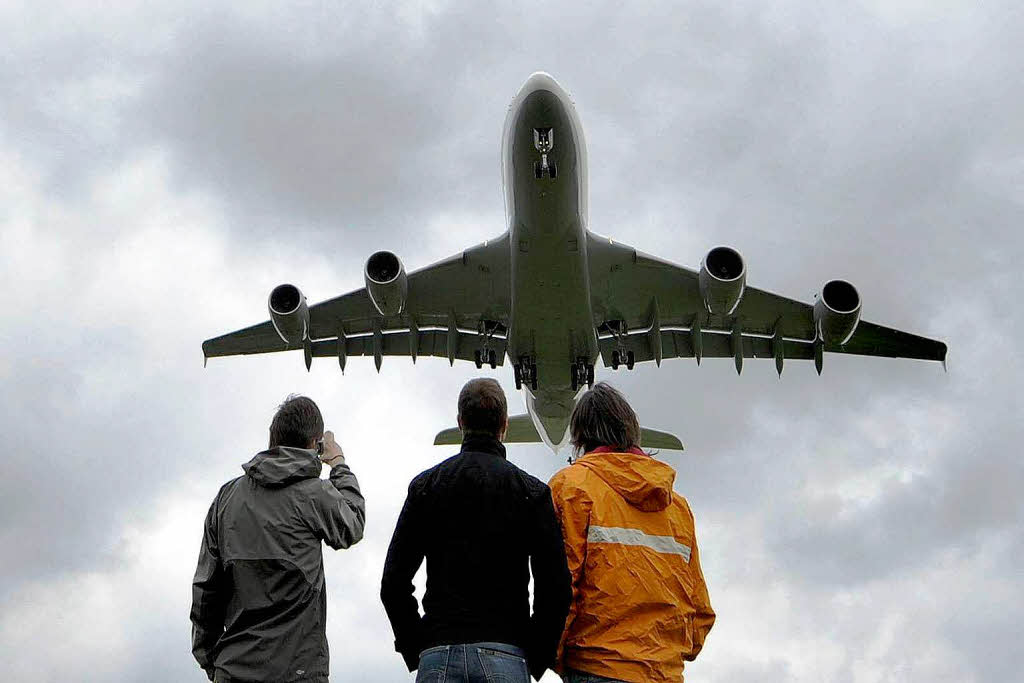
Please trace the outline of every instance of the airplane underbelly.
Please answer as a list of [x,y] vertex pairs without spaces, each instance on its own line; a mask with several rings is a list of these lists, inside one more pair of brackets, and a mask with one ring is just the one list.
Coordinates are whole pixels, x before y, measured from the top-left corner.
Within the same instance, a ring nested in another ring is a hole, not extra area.
[[[520,249],[513,248],[512,327],[510,331],[509,352],[514,361],[522,356],[529,356],[537,366],[540,388],[567,388],[571,383],[570,366],[578,357],[586,357],[590,363],[596,359],[597,347],[590,304],[584,246],[576,230],[568,230],[558,235],[535,235],[520,239]],[[530,234],[524,230],[518,234]]]

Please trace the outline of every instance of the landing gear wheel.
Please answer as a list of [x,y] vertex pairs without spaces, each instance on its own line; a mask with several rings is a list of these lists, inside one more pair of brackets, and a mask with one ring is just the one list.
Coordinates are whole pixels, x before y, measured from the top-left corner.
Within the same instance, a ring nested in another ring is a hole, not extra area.
[[544,173],[543,168],[540,161],[535,161],[534,167],[535,179],[539,179],[543,178]]
[[593,388],[594,380],[594,365],[588,364],[586,368],[586,381],[588,388]]
[[495,350],[490,350],[488,354],[488,361],[491,369],[496,369],[497,363],[497,358]]
[[548,174],[551,179],[555,179],[557,175],[557,169],[556,165],[554,161],[550,161],[548,168]]
[[523,379],[521,365],[516,363],[513,367],[514,373],[514,377],[515,385],[517,390],[522,390],[522,385]]
[[627,352],[626,366],[628,370],[633,370],[635,363],[635,357],[634,352],[631,350]]
[[531,364],[531,389],[535,391],[537,390],[537,368],[536,364]]
[[611,356],[611,366],[613,370],[618,370],[621,360],[621,356],[619,350],[613,350]]
[[477,369],[481,369],[483,364],[481,350],[474,350],[474,362]]

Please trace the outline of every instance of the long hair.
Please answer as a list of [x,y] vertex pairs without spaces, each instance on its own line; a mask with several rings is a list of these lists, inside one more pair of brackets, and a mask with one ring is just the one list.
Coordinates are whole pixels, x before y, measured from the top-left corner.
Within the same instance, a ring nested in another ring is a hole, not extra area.
[[620,392],[605,382],[599,382],[591,389],[584,393],[573,409],[570,419],[570,433],[571,443],[577,455],[605,446],[624,451],[641,445],[641,429],[635,412]]

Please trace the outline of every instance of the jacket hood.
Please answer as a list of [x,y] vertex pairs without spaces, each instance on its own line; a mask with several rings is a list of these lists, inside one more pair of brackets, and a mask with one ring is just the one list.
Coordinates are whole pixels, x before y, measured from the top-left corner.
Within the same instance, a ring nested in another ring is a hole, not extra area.
[[597,475],[634,507],[647,512],[663,510],[671,504],[675,473],[672,467],[645,454],[604,452],[587,454],[575,463],[592,471]]
[[319,477],[322,470],[321,462],[313,450],[281,446],[257,453],[250,461],[242,465],[246,475],[259,485],[271,488],[285,486],[304,479]]

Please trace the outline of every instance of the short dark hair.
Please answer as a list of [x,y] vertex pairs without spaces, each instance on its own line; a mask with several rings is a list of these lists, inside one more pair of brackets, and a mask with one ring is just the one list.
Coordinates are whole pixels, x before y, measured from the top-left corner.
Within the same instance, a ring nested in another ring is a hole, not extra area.
[[324,423],[320,410],[314,401],[307,397],[293,394],[288,396],[278,408],[271,423],[270,428],[269,448],[284,446],[303,448],[308,448],[310,443],[322,437],[324,432]]
[[641,430],[636,414],[623,395],[613,387],[605,382],[599,382],[591,389],[584,393],[575,406],[570,417],[570,436],[573,447],[579,452],[586,453],[603,446],[610,447],[623,451],[640,446]]
[[507,420],[507,403],[505,395],[500,385],[496,380],[488,378],[477,378],[466,383],[459,394],[458,403],[458,413],[461,420],[463,435],[475,433],[498,437]]

